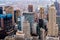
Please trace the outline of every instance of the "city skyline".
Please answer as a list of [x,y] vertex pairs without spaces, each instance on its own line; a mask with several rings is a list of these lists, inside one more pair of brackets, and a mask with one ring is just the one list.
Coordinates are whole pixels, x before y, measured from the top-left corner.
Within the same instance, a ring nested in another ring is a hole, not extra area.
[[[37,5],[38,6],[42,6],[46,7],[46,5],[50,5],[56,0],[0,0],[0,4],[8,5],[19,6],[19,7],[22,6],[28,6],[26,5],[31,4],[35,6]],[[60,2],[59,0],[57,1]]]
[[[0,0],[0,4],[4,3],[5,4],[13,4],[13,5],[18,3],[23,4],[23,2],[26,6],[27,2],[29,4],[35,4],[44,5],[45,7],[46,4],[50,4],[56,0]],[[60,2],[59,0],[57,1]]]

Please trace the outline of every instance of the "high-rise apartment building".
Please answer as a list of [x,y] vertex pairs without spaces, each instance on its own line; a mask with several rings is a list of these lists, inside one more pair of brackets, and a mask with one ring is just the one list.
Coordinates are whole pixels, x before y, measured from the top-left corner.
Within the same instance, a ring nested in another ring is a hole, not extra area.
[[25,20],[28,20],[30,24],[30,29],[32,34],[32,26],[34,22],[34,12],[25,12],[24,11],[23,16],[25,16]]
[[57,22],[59,29],[60,32],[60,20],[59,22],[60,18],[60,2],[59,4],[58,0],[57,0],[55,2],[54,1],[55,7],[57,11],[57,15],[56,19],[57,17]]
[[6,19],[6,15],[0,14],[0,28],[5,29],[6,25],[5,27]]
[[49,9],[48,14],[49,12],[48,16],[49,14],[48,18],[49,16],[48,27],[47,25],[48,29],[48,36],[58,36],[58,25],[56,23],[56,10],[54,5],[52,5]]

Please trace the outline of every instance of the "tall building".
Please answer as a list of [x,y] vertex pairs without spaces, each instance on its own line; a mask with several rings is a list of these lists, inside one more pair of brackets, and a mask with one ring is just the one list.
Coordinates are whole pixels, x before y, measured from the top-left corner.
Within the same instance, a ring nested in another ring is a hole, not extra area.
[[28,21],[24,21],[23,26],[23,33],[25,33],[25,38],[30,38],[31,37],[30,32],[30,23]]
[[12,6],[5,6],[4,9],[6,12],[7,13],[12,13],[13,15],[14,11],[14,10]]
[[42,27],[40,30],[41,30],[41,40],[45,40],[45,31]]
[[28,12],[33,12],[33,5],[28,5]]
[[[0,27],[2,30],[0,30],[0,38],[4,38],[6,36],[6,33],[7,35],[12,35],[12,34],[15,34],[13,32],[14,31],[14,25],[12,24],[12,14],[7,14],[8,15],[0,14]],[[8,32],[10,32],[8,33]],[[3,31],[2,31],[3,30]],[[2,36],[3,35],[3,36]]]
[[17,18],[18,30],[21,31],[23,30],[23,23],[25,19],[24,20],[24,16],[20,16]]
[[6,12],[6,14],[10,13],[13,14],[12,21],[13,19],[13,25],[14,23],[14,8],[11,6],[5,6],[4,9]]
[[0,14],[3,14],[3,7],[0,7]]
[[59,37],[60,35],[60,16],[57,16],[57,22],[59,29]]
[[5,25],[6,21],[6,15],[0,14],[0,28],[4,29],[6,26],[5,27],[6,23]]
[[43,19],[44,17],[44,8],[42,6],[40,9],[40,14],[39,15],[40,19]]
[[48,36],[58,36],[58,25],[56,23],[56,10],[54,5],[52,5],[49,9],[48,13],[50,14],[48,14],[49,16],[48,27],[47,25],[48,29]]
[[[8,14],[6,15],[6,19],[5,20],[7,21],[5,22],[5,29],[7,34],[9,35],[13,35],[14,33],[13,31],[14,31],[14,28],[15,28],[12,21],[12,17],[14,16],[12,14]],[[10,34],[7,33],[10,32]],[[12,31],[13,30],[13,31]],[[11,31],[12,31],[12,32]]]
[[21,28],[23,28],[24,16],[20,14],[22,14],[19,9],[18,9],[14,11],[14,19],[16,20],[14,20],[17,25],[18,23],[18,30],[20,31],[24,30]]
[[32,26],[34,22],[34,12],[24,12],[23,15],[25,16],[25,20],[28,20],[30,24],[30,29],[32,34]]
[[46,14],[46,19],[49,20],[48,17],[48,15],[49,5],[47,5],[47,11],[46,9],[47,16]]
[[59,9],[60,11],[59,6],[59,2],[56,0],[54,3],[55,7],[57,11],[57,15],[59,16],[60,14]]
[[14,19],[15,23],[17,23],[17,19],[20,15],[21,16],[20,10],[15,10],[14,13]]
[[[59,22],[60,18],[60,3],[58,2],[57,1],[57,0],[54,2],[57,12],[57,18],[56,16],[57,20],[56,18],[58,26],[59,27],[59,31],[60,31],[60,20]],[[60,33],[59,33],[59,34],[60,34]]]
[[32,36],[37,36],[37,22],[35,22],[33,23],[32,32]]
[[34,18],[35,22],[38,22],[38,14],[36,13],[34,13]]

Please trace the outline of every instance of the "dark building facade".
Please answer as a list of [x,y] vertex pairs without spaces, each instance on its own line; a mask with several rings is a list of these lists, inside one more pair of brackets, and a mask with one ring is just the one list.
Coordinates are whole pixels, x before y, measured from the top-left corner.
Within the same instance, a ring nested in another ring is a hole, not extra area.
[[58,17],[60,15],[60,11],[58,10],[60,10],[59,6],[60,8],[59,4],[60,5],[57,1],[57,0],[54,2],[54,6],[55,5],[57,12]]
[[28,12],[33,12],[33,5],[28,5]]
[[[56,15],[57,13],[56,21],[58,25],[59,29],[60,29],[60,5],[57,1],[57,0],[54,2],[57,12]],[[59,31],[60,31],[60,30],[59,30]]]
[[3,14],[3,7],[0,7],[0,14]]

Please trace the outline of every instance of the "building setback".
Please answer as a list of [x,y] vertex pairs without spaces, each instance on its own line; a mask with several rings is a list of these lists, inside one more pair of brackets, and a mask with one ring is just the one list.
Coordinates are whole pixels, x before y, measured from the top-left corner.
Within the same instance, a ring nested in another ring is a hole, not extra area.
[[48,13],[50,14],[48,14],[49,16],[48,27],[47,25],[48,29],[48,36],[58,36],[58,24],[56,24],[56,10],[54,5],[52,5],[49,9]]

